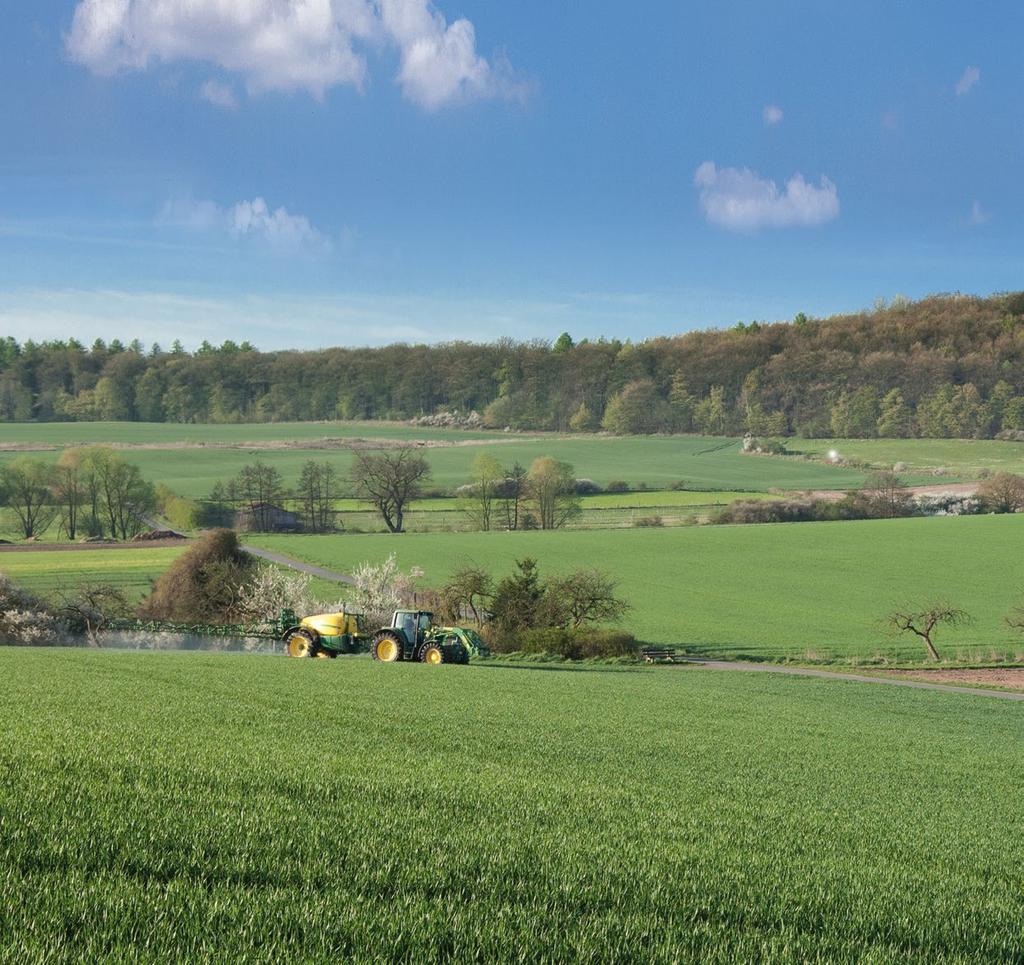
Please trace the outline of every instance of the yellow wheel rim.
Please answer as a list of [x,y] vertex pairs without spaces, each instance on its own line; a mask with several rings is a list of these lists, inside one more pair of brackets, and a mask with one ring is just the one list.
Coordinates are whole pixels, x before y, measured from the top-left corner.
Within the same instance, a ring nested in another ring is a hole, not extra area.
[[392,638],[384,638],[377,643],[377,655],[379,660],[383,662],[393,662],[397,659],[398,653],[398,645]]
[[288,655],[292,657],[304,657],[308,655],[309,649],[309,642],[307,638],[300,634],[290,636],[286,644]]
[[425,662],[431,664],[442,664],[442,653],[439,647],[432,646],[427,649]]

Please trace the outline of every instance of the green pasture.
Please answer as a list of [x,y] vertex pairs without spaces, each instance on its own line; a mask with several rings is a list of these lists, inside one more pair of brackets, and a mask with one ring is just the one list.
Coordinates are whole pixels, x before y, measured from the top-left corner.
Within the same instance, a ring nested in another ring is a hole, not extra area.
[[1024,638],[1007,630],[1002,620],[1012,607],[1024,604],[1024,516],[980,516],[841,522],[619,530],[432,534],[250,537],[251,542],[345,573],[364,560],[380,561],[394,552],[403,567],[422,566],[427,584],[439,584],[454,570],[467,563],[479,564],[498,576],[510,571],[516,559],[535,557],[548,574],[588,565],[602,568],[620,580],[620,592],[634,607],[627,624],[645,641],[683,646],[693,653],[773,659],[923,659],[924,651],[913,639],[892,639],[878,623],[894,605],[946,598],[975,616],[974,626],[937,636],[940,651],[949,657],[987,658],[993,652],[1024,656]]
[[[510,440],[503,435],[467,445],[427,448],[422,452],[432,466],[431,486],[448,491],[469,481],[471,463],[480,451],[489,451],[506,466],[517,461],[528,467],[534,458],[549,455],[572,463],[579,478],[590,478],[603,486],[616,479],[661,490],[681,481],[686,489],[756,491],[854,488],[862,482],[864,473],[803,460],[745,456],[740,451],[741,440],[690,436],[639,437],[559,436],[534,436]],[[335,450],[264,450],[192,447],[177,449],[132,449],[124,453],[150,481],[163,483],[182,496],[195,499],[207,496],[216,482],[232,478],[243,465],[258,458],[278,468],[288,485],[296,484],[303,463],[310,459],[327,460],[346,476],[353,460],[351,452]],[[39,458],[57,459],[57,451],[38,453]],[[15,457],[18,453],[0,453],[0,462]]]
[[1024,778],[1024,723],[1018,703],[884,686],[681,668],[613,672],[375,664],[363,657],[326,662],[223,654],[164,654],[0,648],[0,959],[7,961],[918,961],[1019,961],[1024,955],[1024,815],[1018,801]]
[[138,600],[149,591],[152,583],[183,550],[176,547],[147,548],[81,549],[16,551],[0,549],[0,573],[6,574],[17,584],[42,595],[49,596],[65,587],[70,588],[81,582],[110,583],[123,588],[132,600]]
[[[906,475],[919,476],[935,469],[945,469],[948,475],[975,479],[981,470],[1013,472],[1024,475],[1024,443],[993,440],[935,439],[886,439],[852,440],[847,439],[815,440],[786,440],[787,449],[824,461],[831,450],[835,450],[841,457],[867,463],[879,467],[889,468],[900,462],[908,467]],[[932,482],[941,483],[944,478],[934,478]]]

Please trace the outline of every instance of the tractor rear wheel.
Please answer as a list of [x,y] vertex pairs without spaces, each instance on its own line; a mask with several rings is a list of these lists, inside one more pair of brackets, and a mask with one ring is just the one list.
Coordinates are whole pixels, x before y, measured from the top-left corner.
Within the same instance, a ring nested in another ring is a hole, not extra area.
[[375,661],[384,662],[397,662],[403,660],[403,643],[396,633],[384,630],[376,635],[371,644],[371,656]]
[[285,652],[289,657],[302,658],[314,658],[320,656],[322,652],[320,644],[315,634],[305,629],[298,629],[290,632],[285,639]]

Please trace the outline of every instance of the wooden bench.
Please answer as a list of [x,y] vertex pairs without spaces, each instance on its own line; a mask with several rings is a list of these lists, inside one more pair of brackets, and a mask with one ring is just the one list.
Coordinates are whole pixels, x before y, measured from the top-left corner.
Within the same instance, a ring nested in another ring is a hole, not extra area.
[[680,656],[676,648],[662,647],[648,647],[641,649],[640,655],[644,662],[649,663],[676,663]]

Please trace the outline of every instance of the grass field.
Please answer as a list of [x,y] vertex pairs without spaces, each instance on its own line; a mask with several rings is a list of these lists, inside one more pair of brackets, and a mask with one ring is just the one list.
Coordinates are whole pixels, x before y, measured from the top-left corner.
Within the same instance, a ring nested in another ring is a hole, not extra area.
[[1024,727],[1018,703],[881,686],[686,669],[614,672],[375,665],[363,657],[326,662],[226,655],[0,650],[0,960],[411,961],[1019,961],[1024,955],[1024,817],[1018,798],[1024,779]]
[[495,533],[250,537],[254,543],[345,573],[364,560],[381,560],[394,551],[403,567],[420,566],[426,571],[425,582],[437,584],[458,566],[471,561],[499,575],[510,570],[515,559],[533,555],[548,573],[592,565],[606,569],[620,581],[620,592],[635,607],[628,623],[644,641],[686,646],[694,652],[763,658],[871,659],[877,655],[901,659],[923,659],[923,650],[915,641],[890,638],[877,623],[893,605],[946,597],[975,616],[974,626],[936,637],[949,656],[983,657],[991,652],[1024,654],[1024,638],[1012,634],[1001,622],[1011,607],[1024,604],[1024,516],[981,516],[845,522],[694,527],[678,529]]
[[951,476],[976,477],[980,470],[1005,471],[1024,474],[1024,443],[993,440],[887,439],[858,440],[834,439],[830,440],[787,440],[787,448],[823,460],[831,449],[843,457],[889,468],[898,463],[906,463],[910,476],[934,468],[945,468]]
[[137,601],[149,590],[153,580],[160,575],[183,550],[175,547],[158,548],[13,552],[0,550],[0,573],[6,574],[17,584],[40,594],[49,595],[65,587],[71,587],[84,581],[114,584],[124,589],[131,600]]
[[[505,465],[517,461],[527,465],[538,456],[551,455],[574,464],[577,477],[590,478],[603,485],[615,479],[662,488],[683,479],[687,488],[702,490],[839,489],[858,486],[864,473],[808,461],[762,458],[741,455],[739,439],[687,436],[659,437],[532,436],[518,437],[497,433],[470,435],[447,432],[470,444],[426,449],[423,453],[432,466],[434,487],[450,490],[468,481],[472,460],[485,448]],[[206,497],[215,483],[232,477],[246,463],[258,457],[279,469],[289,486],[297,480],[302,464],[310,458],[330,460],[343,475],[348,473],[352,458],[350,451],[286,449],[195,448],[129,450],[125,455],[139,466],[148,480],[164,483],[180,495],[192,498]],[[53,425],[14,425],[0,426],[0,442],[8,441],[9,430],[17,430],[19,442],[40,442],[51,429],[54,440],[86,442],[114,434],[110,424]],[[264,429],[267,435],[254,438],[280,439],[281,426],[237,426],[167,427],[181,432],[190,429],[202,436],[214,430],[232,430],[234,441],[243,441],[249,429]],[[181,440],[144,438],[149,427],[126,423],[117,442],[169,444]],[[390,426],[396,438],[439,438],[428,431]],[[325,424],[304,425],[295,440],[322,437]],[[369,435],[374,424],[356,424],[351,435]],[[0,462],[18,456],[18,452],[0,452]],[[37,453],[39,458],[57,459],[57,451]],[[74,428],[83,430],[79,437],[71,433]]]

